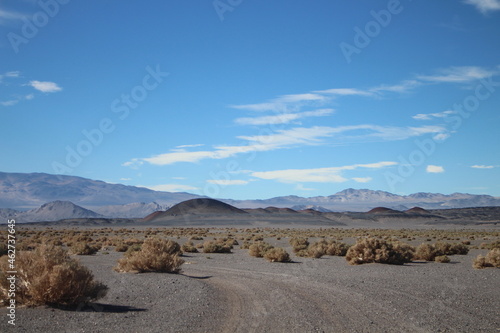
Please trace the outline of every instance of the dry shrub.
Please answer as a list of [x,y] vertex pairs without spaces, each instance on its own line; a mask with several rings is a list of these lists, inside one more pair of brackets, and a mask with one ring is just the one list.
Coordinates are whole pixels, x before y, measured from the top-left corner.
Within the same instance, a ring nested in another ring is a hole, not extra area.
[[[42,245],[35,250],[27,252],[23,251],[17,253],[16,262],[17,276],[16,283],[16,300],[18,304],[31,306],[44,305],[75,305],[89,302],[104,297],[108,289],[105,285],[94,280],[92,272],[75,259],[70,257],[64,249],[51,245]],[[9,270],[6,255],[0,259],[0,294],[6,306],[9,283],[5,272]]]
[[7,246],[3,240],[0,244],[0,256],[2,256],[8,254],[8,250]]
[[453,255],[466,255],[470,249],[465,244],[459,243],[454,244],[443,242],[437,242],[433,245],[424,243],[418,246],[415,253],[414,259],[430,261],[434,261],[436,257],[440,256]]
[[337,242],[334,240],[330,240],[332,241],[329,241],[327,246],[326,249],[326,255],[335,256],[345,256],[349,248],[350,247],[346,244],[342,242]]
[[298,253],[307,249],[309,245],[307,238],[297,237],[295,237],[290,239],[289,243],[292,245],[294,253],[298,254]]
[[179,257],[180,251],[180,247],[178,243],[168,240],[157,238],[148,238],[143,244],[140,250],[131,252],[123,258],[119,260],[117,265],[114,269],[120,272],[137,272],[141,273],[146,272],[157,272],[178,273],[180,270],[180,266],[185,262]]
[[121,242],[119,243],[115,246],[115,251],[118,252],[126,252],[128,249],[129,247],[130,246],[122,242]]
[[181,248],[183,252],[190,253],[198,253],[198,250],[192,241],[188,241],[184,244],[183,244]]
[[264,257],[265,253],[273,248],[273,246],[267,243],[263,242],[257,242],[259,243],[255,243],[249,246],[249,254],[252,256],[257,257],[259,258]]
[[480,269],[489,267],[493,267],[500,268],[500,248],[494,248],[487,253],[486,256],[478,255],[474,261],[473,262],[473,267],[477,269]]
[[326,241],[322,240],[308,246],[306,251],[302,251],[298,250],[297,255],[302,256],[300,255],[306,254],[308,258],[309,257],[314,258],[320,258],[324,255],[326,254],[326,250],[328,245]]
[[70,248],[71,253],[78,255],[93,255],[98,252],[99,248],[96,246],[90,245],[87,243],[80,242],[76,243],[73,243],[73,244]]
[[203,252],[206,253],[231,253],[231,246],[227,245],[226,244],[214,241],[206,241],[203,245]]
[[438,255],[436,250],[434,246],[430,244],[424,243],[423,243],[417,247],[414,257],[414,259],[429,261],[434,261],[435,259]]
[[356,244],[349,248],[346,254],[346,259],[351,265],[355,265],[367,263],[380,263],[401,265],[411,261],[412,247],[408,245],[399,243],[395,244],[374,238],[365,238],[357,240]]
[[439,256],[440,255],[454,255],[456,254],[465,255],[467,254],[469,249],[468,248],[465,244],[459,243],[454,244],[443,242],[437,242],[434,246]]
[[290,257],[288,253],[282,248],[278,248],[274,247],[265,252],[264,257],[267,260],[271,262],[290,262]]
[[436,256],[434,259],[435,262],[444,263],[449,263],[451,261],[450,258],[446,255],[442,255],[440,256]]
[[253,244],[247,241],[244,241],[243,244],[240,245],[240,249],[249,249],[250,245],[251,245]]
[[494,242],[489,244],[487,243],[481,243],[480,246],[481,249],[489,249],[491,250],[496,248],[500,249],[500,241],[496,241]]

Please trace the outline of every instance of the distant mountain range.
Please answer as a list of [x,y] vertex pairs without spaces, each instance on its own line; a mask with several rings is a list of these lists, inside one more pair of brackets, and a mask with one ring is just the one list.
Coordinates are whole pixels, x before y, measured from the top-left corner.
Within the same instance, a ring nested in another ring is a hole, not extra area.
[[39,207],[45,203],[59,200],[70,201],[75,204],[89,208],[111,205],[122,205],[143,202],[147,203],[156,202],[160,205],[173,205],[182,201],[195,198],[200,196],[187,193],[174,193],[154,191],[143,187],[128,186],[120,184],[112,184],[101,181],[72,176],[58,175],[53,175],[42,173],[8,173],[0,172],[0,208],[9,208],[25,210]]
[[[142,218],[156,211],[164,211],[176,204],[189,199],[200,198],[200,196],[187,193],[175,193],[155,191],[144,188],[114,184],[72,176],[60,176],[41,173],[8,173],[0,172],[0,219],[15,217],[24,221],[52,221],[64,218],[90,218],[94,217],[123,218]],[[284,196],[261,200],[244,200],[218,199],[226,203],[239,208],[287,207],[296,210],[313,210],[323,212],[337,212],[342,211],[365,212],[373,208],[382,206],[402,211],[416,206],[431,209],[500,206],[500,199],[487,195],[478,195],[455,193],[448,195],[432,193],[419,193],[403,196],[381,191],[362,189],[347,189],[329,196],[319,196],[306,198],[297,196]]]

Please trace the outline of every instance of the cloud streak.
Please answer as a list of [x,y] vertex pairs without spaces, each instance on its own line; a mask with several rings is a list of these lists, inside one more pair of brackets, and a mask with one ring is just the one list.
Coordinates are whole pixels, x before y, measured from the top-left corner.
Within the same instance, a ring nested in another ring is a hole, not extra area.
[[[413,137],[429,134],[441,134],[446,133],[446,129],[440,126],[398,127],[382,126],[366,124],[362,125],[331,127],[326,126],[300,127],[284,130],[280,130],[268,135],[238,136],[238,139],[246,141],[247,145],[227,145],[215,146],[213,150],[189,151],[175,149],[170,152],[146,158],[135,158],[122,164],[122,166],[137,168],[145,163],[156,165],[168,165],[181,162],[196,163],[206,159],[223,159],[232,157],[236,155],[255,152],[262,152],[306,146],[329,144],[340,144],[404,140]],[[324,141],[327,138],[333,138],[328,141]]]
[[[337,167],[318,168],[308,169],[290,169],[256,172],[252,172],[251,175],[256,178],[267,180],[272,180],[284,183],[340,183],[350,180],[342,175],[343,171],[359,169],[378,169],[396,165],[399,164],[396,162],[386,161],[368,164],[359,164]],[[369,177],[356,177],[352,179],[358,182],[367,182],[372,179]]]
[[443,173],[445,171],[443,167],[441,166],[432,165],[428,165],[426,168],[426,172],[431,173]]
[[464,3],[469,4],[475,6],[477,10],[479,10],[482,14],[486,14],[490,12],[500,10],[500,0],[465,0]]
[[331,114],[335,111],[332,109],[321,109],[319,110],[312,111],[293,113],[284,113],[276,115],[255,117],[237,118],[235,121],[236,124],[243,125],[267,125],[286,124],[299,119],[310,117],[317,117],[326,116]]
[[62,90],[62,88],[55,83],[54,82],[33,80],[29,82],[29,85],[33,87],[33,88],[37,90],[45,93],[49,93],[58,92]]

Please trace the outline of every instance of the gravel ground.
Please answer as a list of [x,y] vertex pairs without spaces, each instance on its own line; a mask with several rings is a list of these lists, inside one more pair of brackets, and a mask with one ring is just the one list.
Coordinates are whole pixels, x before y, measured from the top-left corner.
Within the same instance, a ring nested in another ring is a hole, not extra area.
[[250,257],[246,250],[235,249],[232,254],[187,254],[181,275],[156,273],[138,274],[116,273],[112,269],[121,253],[98,254],[94,256],[79,256],[81,262],[91,269],[97,279],[109,286],[109,293],[97,303],[76,310],[65,310],[42,307],[17,309],[15,328],[7,323],[6,308],[1,309],[0,332],[312,332],[500,332],[500,269],[473,270],[471,263],[474,257],[486,250],[471,250],[467,256],[451,256],[452,262],[447,264],[433,263],[413,263],[400,266],[374,264],[350,266],[343,257],[325,257],[318,259],[292,257],[294,263],[271,263],[261,258]]

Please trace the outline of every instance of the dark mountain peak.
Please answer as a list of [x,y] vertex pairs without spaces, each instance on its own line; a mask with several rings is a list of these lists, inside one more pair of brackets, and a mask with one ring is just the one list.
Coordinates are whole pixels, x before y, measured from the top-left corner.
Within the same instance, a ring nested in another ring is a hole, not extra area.
[[207,198],[197,198],[184,201],[173,206],[166,211],[159,214],[155,217],[169,216],[188,215],[222,214],[246,214],[246,212],[242,210],[218,200]]
[[401,214],[402,212],[392,209],[384,207],[376,207],[367,212],[369,214]]

